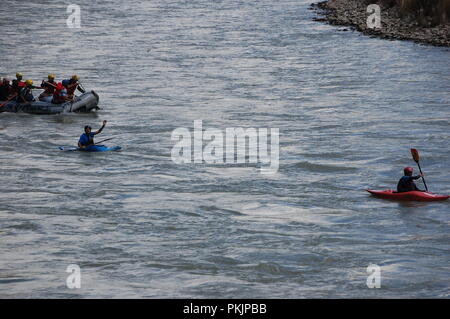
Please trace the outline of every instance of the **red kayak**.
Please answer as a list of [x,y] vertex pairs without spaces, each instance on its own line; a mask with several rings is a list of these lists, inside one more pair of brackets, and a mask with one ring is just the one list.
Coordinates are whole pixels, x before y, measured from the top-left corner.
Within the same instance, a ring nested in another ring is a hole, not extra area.
[[407,201],[422,201],[426,202],[431,201],[438,201],[447,200],[450,196],[440,195],[435,194],[427,192],[415,191],[405,192],[399,193],[393,190],[371,190],[367,189],[367,191],[376,197],[386,199],[398,200]]

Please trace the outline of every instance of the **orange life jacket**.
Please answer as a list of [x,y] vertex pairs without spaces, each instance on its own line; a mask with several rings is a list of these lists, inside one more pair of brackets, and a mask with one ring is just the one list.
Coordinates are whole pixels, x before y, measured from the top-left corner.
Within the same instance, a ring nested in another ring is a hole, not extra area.
[[61,94],[62,90],[66,89],[65,88],[61,82],[59,82],[53,93],[53,96],[52,103],[56,104],[60,104],[64,102],[65,102],[65,100]]

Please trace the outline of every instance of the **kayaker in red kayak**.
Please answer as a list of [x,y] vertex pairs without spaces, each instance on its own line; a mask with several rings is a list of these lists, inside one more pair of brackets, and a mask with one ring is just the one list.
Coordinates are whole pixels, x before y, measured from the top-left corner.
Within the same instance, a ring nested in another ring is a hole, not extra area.
[[405,167],[404,170],[404,175],[399,181],[397,187],[397,192],[402,193],[400,192],[419,191],[423,191],[425,190],[421,190],[415,185],[414,180],[416,180],[424,176],[422,172],[420,175],[414,176],[413,175],[413,168],[411,167]]
[[[413,176],[413,167],[404,167],[404,175],[399,181],[397,187],[397,191],[391,190],[375,190],[367,189],[368,192],[377,197],[385,199],[408,201],[421,201],[425,202],[434,201],[439,201],[446,200],[450,198],[450,196],[444,195],[440,195],[434,194],[429,192],[419,162],[420,158],[418,151],[415,149],[411,149],[411,153],[415,162],[418,164],[420,175]],[[418,178],[422,178],[426,190],[422,190],[418,189],[413,180],[420,179]]]

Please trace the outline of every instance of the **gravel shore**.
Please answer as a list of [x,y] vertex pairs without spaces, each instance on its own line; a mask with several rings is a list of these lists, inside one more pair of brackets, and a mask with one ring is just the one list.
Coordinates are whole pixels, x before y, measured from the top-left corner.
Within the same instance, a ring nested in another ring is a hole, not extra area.
[[[370,2],[359,0],[330,0],[317,3],[311,5],[313,9],[317,10],[321,17],[314,19],[318,21],[325,21],[333,25],[351,26],[364,34],[388,39],[401,40],[411,40],[419,43],[423,43],[438,46],[445,46],[450,47],[450,23],[442,24],[432,27],[421,27],[415,18],[416,17],[401,15],[397,7],[387,7],[380,4],[381,12],[381,28],[377,29],[372,29],[367,26],[367,19],[370,13],[367,13],[367,7]],[[377,1],[373,0],[372,3],[377,3]]]

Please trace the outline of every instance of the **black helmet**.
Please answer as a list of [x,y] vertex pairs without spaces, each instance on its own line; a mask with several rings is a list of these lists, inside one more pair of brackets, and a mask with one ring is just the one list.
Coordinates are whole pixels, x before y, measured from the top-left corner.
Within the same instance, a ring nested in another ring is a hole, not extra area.
[[84,128],[85,132],[87,129],[93,129],[88,125],[87,124]]

